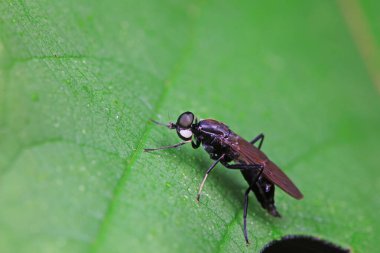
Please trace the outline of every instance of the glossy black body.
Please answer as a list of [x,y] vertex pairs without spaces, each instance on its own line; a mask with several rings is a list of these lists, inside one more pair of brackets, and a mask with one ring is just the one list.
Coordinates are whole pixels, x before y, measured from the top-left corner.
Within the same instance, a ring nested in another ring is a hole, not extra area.
[[[201,145],[204,147],[205,151],[209,153],[211,159],[216,160],[225,155],[220,162],[227,167],[230,162],[233,162],[241,164],[254,164],[262,166],[263,171],[262,175],[258,175],[260,172],[259,168],[255,169],[244,169],[240,171],[251,188],[262,207],[268,211],[273,216],[280,216],[279,212],[276,209],[274,202],[274,196],[275,190],[274,183],[266,175],[266,170],[280,170],[265,155],[265,154],[229,129],[229,127],[222,123],[211,119],[206,119],[192,125],[191,129],[194,134],[193,148],[197,148]],[[285,180],[288,185],[296,190],[291,189],[293,194],[289,193],[289,189],[284,189],[292,196],[298,199],[302,198],[302,195],[286,176]],[[248,144],[250,148],[246,148]]]
[[[210,156],[211,159],[215,161],[206,172],[198,192],[197,201],[199,201],[204,184],[209,174],[219,162],[229,169],[235,169],[240,170],[243,176],[249,185],[244,196],[244,211],[243,215],[244,227],[244,238],[248,244],[247,224],[246,223],[248,208],[248,197],[250,192],[253,192],[263,208],[271,215],[277,217],[281,217],[276,208],[274,199],[275,189],[275,185],[279,187],[291,196],[297,199],[303,198],[302,193],[276,164],[269,160],[267,156],[260,150],[264,139],[264,135],[260,134],[250,142],[247,141],[235,133],[226,125],[218,121],[211,119],[202,120],[198,122],[193,113],[189,112],[184,112],[179,117],[176,123],[164,124],[154,121],[154,123],[168,127],[170,129],[175,129],[178,135],[183,141],[183,142],[174,145],[144,150],[148,152],[156,150],[171,148],[176,148],[190,142],[195,150],[202,145],[205,150]],[[253,144],[259,141],[258,148]]]

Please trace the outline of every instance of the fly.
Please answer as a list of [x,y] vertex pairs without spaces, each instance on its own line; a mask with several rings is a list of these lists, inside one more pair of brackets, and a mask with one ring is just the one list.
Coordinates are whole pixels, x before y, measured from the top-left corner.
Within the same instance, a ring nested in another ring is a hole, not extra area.
[[[267,156],[260,150],[264,140],[264,134],[260,134],[249,142],[244,139],[229,129],[229,127],[222,123],[213,119],[197,120],[192,112],[184,112],[178,118],[176,123],[163,124],[152,120],[155,124],[165,126],[170,129],[175,129],[178,135],[183,141],[178,144],[156,148],[145,149],[146,152],[179,147],[191,142],[192,148],[197,149],[201,144],[214,162],[207,170],[200,185],[196,200],[199,202],[202,190],[208,176],[219,162],[226,168],[240,170],[242,174],[249,186],[245,192],[244,197],[244,213],[243,218],[245,242],[249,243],[246,224],[248,207],[248,195],[252,191],[263,208],[271,215],[275,217],[281,217],[275,206],[274,199],[275,185],[279,187],[288,194],[296,199],[302,199],[303,195],[295,185],[276,164],[269,160]],[[258,142],[257,147],[253,145]]]

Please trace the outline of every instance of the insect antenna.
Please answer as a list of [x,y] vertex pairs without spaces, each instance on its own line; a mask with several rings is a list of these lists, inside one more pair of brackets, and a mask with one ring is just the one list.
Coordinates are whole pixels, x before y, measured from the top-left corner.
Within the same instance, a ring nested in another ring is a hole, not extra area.
[[156,121],[152,119],[150,119],[151,122],[157,125],[164,126],[170,129],[175,129],[176,127],[177,126],[173,123],[171,123],[167,124]]

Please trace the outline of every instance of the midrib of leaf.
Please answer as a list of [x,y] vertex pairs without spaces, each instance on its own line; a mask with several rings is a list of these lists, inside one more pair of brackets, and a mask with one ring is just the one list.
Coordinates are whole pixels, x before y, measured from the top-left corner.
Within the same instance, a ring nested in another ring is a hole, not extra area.
[[338,0],[338,5],[341,12],[344,18],[347,27],[354,41],[362,59],[370,77],[374,85],[380,93],[380,67],[379,50],[376,45],[374,38],[367,20],[359,2],[356,0]]
[[[112,196],[98,230],[88,250],[88,252],[94,253],[98,251],[106,236],[114,213],[123,190],[128,181],[131,170],[142,152],[148,139],[152,127],[147,118],[147,122],[145,125],[136,147],[136,148],[128,158],[124,159],[123,163],[125,166],[121,176],[115,186],[113,190]],[[187,60],[191,54],[194,45],[195,35],[195,27],[196,19],[191,20],[189,29],[190,33],[188,43],[183,51],[182,55],[178,60],[168,77],[164,82],[163,89],[157,100],[156,104],[153,108],[151,115],[152,118],[159,113],[168,95],[170,89],[173,85],[178,76],[182,71]]]

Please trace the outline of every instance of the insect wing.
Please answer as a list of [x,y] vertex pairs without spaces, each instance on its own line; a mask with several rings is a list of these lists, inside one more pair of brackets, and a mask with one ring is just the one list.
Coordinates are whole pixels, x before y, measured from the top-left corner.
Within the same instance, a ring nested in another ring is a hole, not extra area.
[[279,169],[277,165],[270,161],[269,160],[265,167],[263,173],[266,178],[278,186],[287,193],[293,197],[297,199],[302,199],[303,197],[302,193],[300,191],[281,169]]
[[287,193],[291,196],[297,199],[301,199],[304,197],[300,191],[294,184],[278,166],[269,160],[265,154],[257,148],[250,143],[240,137],[238,137],[236,141],[235,145],[232,145],[233,149],[241,155],[238,159],[247,163],[262,164],[264,167],[263,173],[265,177],[270,181],[278,186]]

